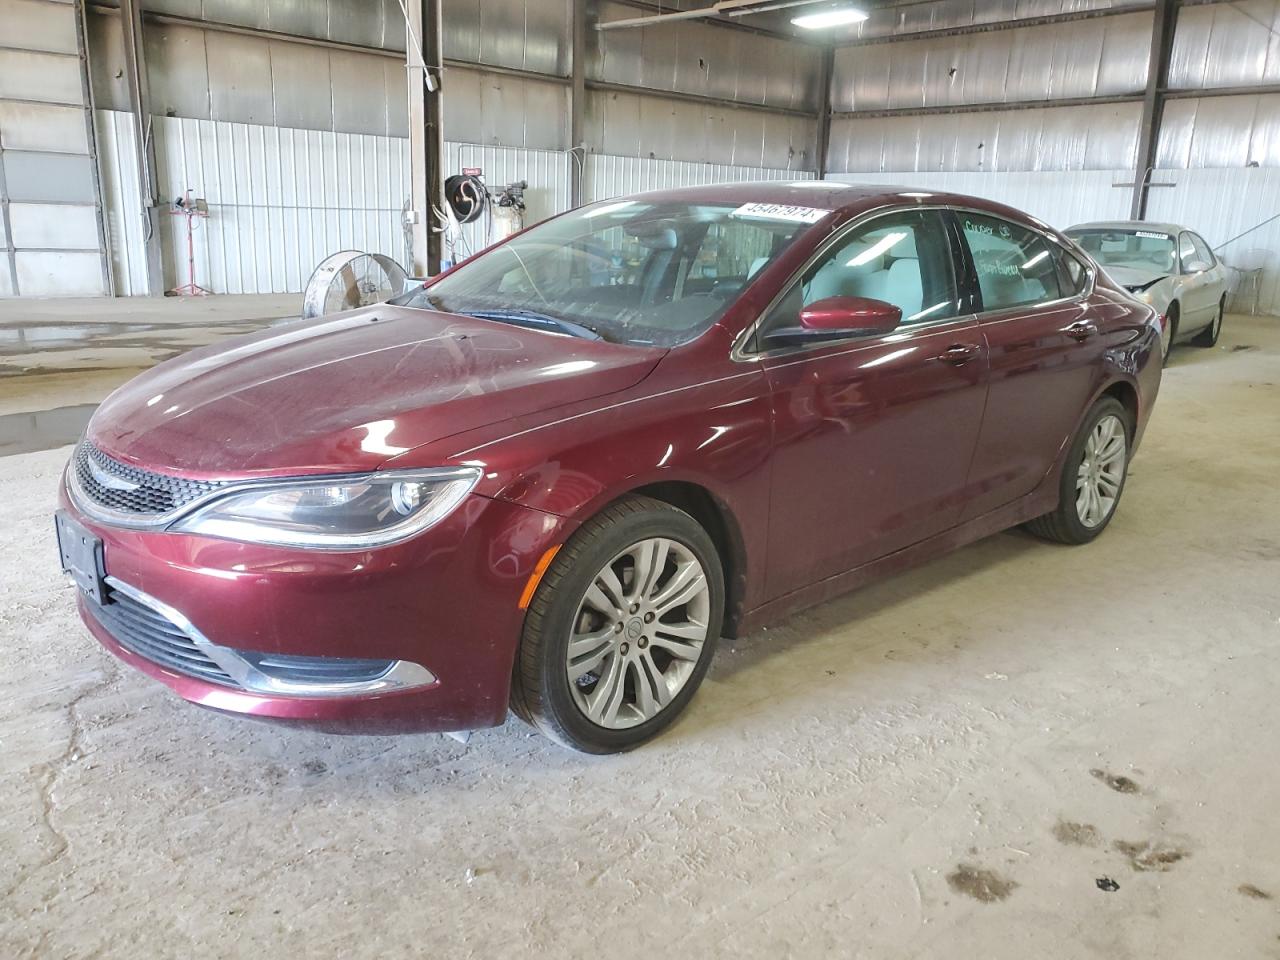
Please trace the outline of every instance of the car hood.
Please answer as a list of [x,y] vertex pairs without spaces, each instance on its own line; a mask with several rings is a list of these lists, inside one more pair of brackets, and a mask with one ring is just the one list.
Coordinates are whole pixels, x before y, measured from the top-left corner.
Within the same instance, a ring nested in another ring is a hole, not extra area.
[[1126,288],[1144,288],[1166,278],[1171,275],[1167,271],[1149,270],[1131,267],[1115,266],[1104,268],[1107,274],[1120,285]]
[[452,314],[386,305],[276,328],[201,349],[162,364],[120,388],[101,405],[89,425],[89,438],[111,457],[148,469],[198,477],[241,478],[265,475],[354,472],[371,469],[422,444],[497,422],[608,394],[635,385],[652,370],[665,351],[576,338]]

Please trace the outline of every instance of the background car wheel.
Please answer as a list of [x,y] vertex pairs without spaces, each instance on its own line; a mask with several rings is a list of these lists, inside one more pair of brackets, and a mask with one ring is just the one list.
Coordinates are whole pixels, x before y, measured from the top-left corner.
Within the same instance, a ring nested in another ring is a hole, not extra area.
[[1180,308],[1176,302],[1170,304],[1166,313],[1166,334],[1162,339],[1163,363],[1167,364],[1177,335],[1180,316]]
[[692,697],[708,669],[722,625],[725,595],[722,564],[710,536],[691,516],[661,501],[633,496],[613,505],[582,526],[558,553],[529,606],[513,679],[512,708],[546,735],[567,747],[590,753],[610,753],[629,749],[654,736],[676,718]]
[[1197,346],[1204,347],[1214,347],[1218,341],[1224,321],[1225,305],[1225,297],[1218,303],[1218,309],[1213,322],[1194,338],[1192,342]]
[[1042,539],[1071,544],[1087,543],[1097,537],[1112,519],[1123,491],[1133,430],[1130,415],[1121,403],[1112,397],[1104,397],[1092,407],[1068,453],[1061,478],[1059,506],[1056,510],[1027,523],[1025,528]]

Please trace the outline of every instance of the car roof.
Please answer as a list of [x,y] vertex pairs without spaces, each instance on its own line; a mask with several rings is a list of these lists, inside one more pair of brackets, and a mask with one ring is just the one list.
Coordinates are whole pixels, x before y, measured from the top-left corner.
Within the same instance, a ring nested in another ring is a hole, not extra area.
[[1176,235],[1182,232],[1194,232],[1185,227],[1167,222],[1139,221],[1102,221],[1078,224],[1067,228],[1064,232],[1069,234],[1084,230],[1112,230],[1120,232],[1146,231]]
[[628,198],[655,201],[678,201],[686,203],[760,203],[797,206],[829,211],[855,214],[883,206],[945,206],[966,208],[1032,224],[1043,231],[1056,232],[1048,224],[1022,211],[987,199],[909,186],[844,182],[829,180],[793,180],[789,181],[751,181],[673,188],[637,194]]

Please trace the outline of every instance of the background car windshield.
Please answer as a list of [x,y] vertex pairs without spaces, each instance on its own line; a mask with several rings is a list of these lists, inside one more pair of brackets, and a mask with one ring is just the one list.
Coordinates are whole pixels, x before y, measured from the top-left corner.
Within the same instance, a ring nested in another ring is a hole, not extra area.
[[1170,235],[1145,231],[1128,232],[1122,231],[1091,230],[1070,233],[1070,237],[1104,267],[1124,267],[1153,272],[1171,273],[1176,271],[1176,247],[1174,239]]
[[626,201],[600,203],[552,220],[474,258],[407,301],[408,305],[459,313],[526,311],[587,326],[613,342],[670,346],[690,340],[716,322],[751,279],[826,211],[812,211],[799,220],[794,208],[783,209],[781,216],[762,204],[728,205]]

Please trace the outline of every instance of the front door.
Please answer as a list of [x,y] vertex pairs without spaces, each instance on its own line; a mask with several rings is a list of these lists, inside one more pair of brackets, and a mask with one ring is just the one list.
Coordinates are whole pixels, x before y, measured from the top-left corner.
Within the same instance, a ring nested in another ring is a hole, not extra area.
[[[956,236],[945,216],[935,210],[887,213],[856,226],[832,241],[767,315],[755,340],[771,387],[775,434],[771,488],[767,588],[771,599],[838,574],[938,533],[956,524],[964,498],[966,478],[982,418],[986,386],[986,354],[975,322],[961,303],[955,273]],[[768,331],[797,324],[800,308],[833,296],[858,296],[885,301],[902,309],[903,322],[894,333],[800,348],[771,347]]]

